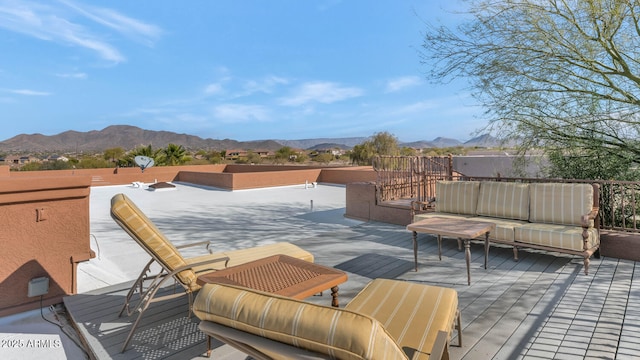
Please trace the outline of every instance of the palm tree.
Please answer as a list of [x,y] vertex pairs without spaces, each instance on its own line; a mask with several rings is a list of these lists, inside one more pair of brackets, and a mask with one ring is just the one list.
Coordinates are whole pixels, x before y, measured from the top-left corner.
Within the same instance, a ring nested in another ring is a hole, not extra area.
[[166,148],[162,150],[164,156],[164,160],[165,164],[171,166],[184,164],[186,160],[186,150],[182,145],[178,145],[170,143]]

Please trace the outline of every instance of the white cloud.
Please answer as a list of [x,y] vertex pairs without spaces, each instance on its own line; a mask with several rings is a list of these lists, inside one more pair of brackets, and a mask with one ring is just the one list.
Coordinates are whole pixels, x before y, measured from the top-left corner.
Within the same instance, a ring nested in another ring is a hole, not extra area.
[[224,91],[223,87],[221,83],[214,83],[207,85],[204,90],[205,95],[215,95],[223,93]]
[[275,76],[268,76],[264,78],[259,80],[252,80],[246,81],[243,87],[243,95],[249,95],[255,93],[260,93],[271,94],[278,85],[285,85],[290,82],[286,79],[281,77]]
[[150,46],[161,36],[162,32],[160,28],[154,25],[145,23],[141,21],[128,17],[113,10],[105,8],[101,8],[89,6],[84,6],[74,2],[66,0],[58,0],[87,18],[95,22],[112,29],[128,37],[144,43]]
[[237,123],[254,121],[263,122],[270,120],[269,110],[266,107],[258,105],[230,104],[223,104],[215,107],[213,111],[215,117],[226,123]]
[[85,79],[89,76],[85,73],[58,73],[60,74],[56,74],[56,76],[63,78]]
[[52,94],[48,92],[37,91],[26,89],[8,89],[4,91],[6,91],[15,94],[29,96],[48,96]]
[[391,92],[395,92],[411,87],[419,85],[422,82],[419,76],[406,76],[405,77],[401,77],[389,80],[386,87],[386,92],[390,93]]
[[161,32],[159,28],[127,17],[109,9],[101,8],[84,7],[69,1],[60,1],[67,7],[55,6],[29,1],[0,0],[0,27],[42,40],[88,49],[96,53],[103,59],[111,62],[118,63],[125,61],[125,56],[114,46],[102,39],[108,38],[109,34],[96,33],[97,29],[92,29],[74,20],[72,14],[65,10],[71,9],[94,22],[87,25],[99,24],[129,37],[150,45],[160,36]]
[[344,87],[332,82],[310,82],[304,84],[298,88],[292,96],[281,99],[281,104],[288,106],[298,106],[314,102],[328,104],[344,100],[361,96],[363,93],[362,89],[354,87]]

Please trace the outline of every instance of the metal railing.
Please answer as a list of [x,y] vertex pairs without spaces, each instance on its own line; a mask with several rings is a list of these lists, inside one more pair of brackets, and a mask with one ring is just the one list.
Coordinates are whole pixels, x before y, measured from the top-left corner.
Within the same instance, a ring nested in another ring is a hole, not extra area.
[[376,172],[377,177],[376,186],[376,198],[378,202],[382,202],[403,199],[409,199],[420,200],[435,196],[435,183],[437,180],[452,179],[452,156],[438,157],[394,156],[378,156],[373,158],[373,167]]

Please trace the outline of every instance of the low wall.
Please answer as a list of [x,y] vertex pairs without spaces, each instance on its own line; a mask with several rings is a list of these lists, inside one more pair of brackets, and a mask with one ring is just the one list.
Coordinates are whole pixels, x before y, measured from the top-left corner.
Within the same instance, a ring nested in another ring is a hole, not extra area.
[[3,246],[0,256],[0,316],[38,308],[40,304],[40,296],[28,297],[28,285],[33,278],[48,277],[49,285],[43,300],[44,306],[61,302],[64,295],[76,293],[76,271],[78,262],[86,261],[94,256],[90,248],[89,200],[91,179],[89,176],[62,177],[18,178],[0,177],[0,216],[3,220],[0,242]]
[[411,215],[409,207],[398,207],[376,204],[375,182],[361,182],[359,183],[349,183],[346,187],[346,209],[345,216],[351,218],[364,221],[377,221],[400,225],[408,225],[411,221]]

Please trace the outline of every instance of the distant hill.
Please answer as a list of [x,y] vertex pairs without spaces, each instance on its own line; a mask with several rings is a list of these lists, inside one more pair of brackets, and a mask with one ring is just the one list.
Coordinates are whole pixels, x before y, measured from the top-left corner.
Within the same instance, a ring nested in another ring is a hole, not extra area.
[[205,139],[197,136],[166,131],[157,131],[145,130],[134,126],[122,125],[114,125],[103,129],[86,132],[68,131],[56,135],[46,136],[41,134],[19,135],[4,141],[0,142],[0,152],[24,153],[55,152],[65,153],[74,152],[99,152],[109,148],[120,147],[129,150],[137,147],[150,145],[154,148],[164,148],[170,143],[181,145],[189,150],[205,149],[212,150],[241,149],[252,149],[277,150],[283,146],[277,142],[272,140],[252,141],[244,142],[228,139],[221,140]]
[[[294,140],[269,140],[247,141],[205,139],[197,136],[166,131],[159,131],[145,130],[134,126],[124,125],[113,125],[100,130],[94,130],[86,132],[68,131],[55,135],[48,136],[40,134],[22,134],[0,142],[0,152],[25,154],[50,153],[101,152],[110,148],[120,147],[126,150],[130,150],[137,147],[150,145],[155,149],[164,148],[170,143],[181,145],[188,150],[214,150],[218,151],[234,149],[257,150],[277,150],[285,146],[298,149],[313,150],[333,148],[338,148],[346,150],[371,139],[370,137],[325,138]],[[407,143],[400,143],[400,145],[415,148],[468,146],[487,147],[496,147],[500,145],[496,138],[487,135],[483,135],[463,143],[454,139],[438,137],[430,141],[419,141]]]
[[348,148],[352,148],[354,146],[362,143],[370,139],[370,137],[350,137],[346,138],[322,138],[312,139],[290,140],[275,140],[284,146],[288,146],[292,148],[305,149],[312,149],[322,144],[337,144],[342,145]]

